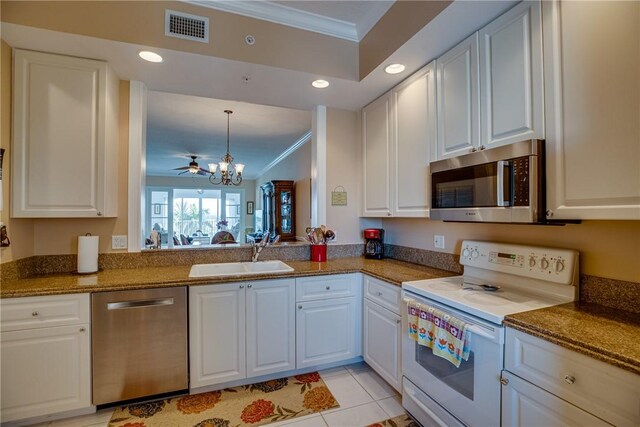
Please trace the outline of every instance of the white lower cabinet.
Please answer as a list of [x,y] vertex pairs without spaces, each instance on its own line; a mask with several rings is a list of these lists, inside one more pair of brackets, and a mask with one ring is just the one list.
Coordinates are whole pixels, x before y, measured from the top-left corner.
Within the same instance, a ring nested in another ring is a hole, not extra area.
[[640,376],[528,334],[507,327],[505,345],[505,369],[503,373],[502,402],[503,426],[596,426],[600,425],[633,426],[640,426]]
[[91,407],[91,375],[89,301],[88,294],[4,299],[1,302],[2,314],[2,330],[0,334],[1,362],[1,421],[5,422],[87,408]]
[[[357,274],[347,274],[302,278],[296,279],[296,287],[298,296],[296,306],[296,368],[298,369],[351,359],[361,355],[361,293]],[[312,292],[308,290],[322,288],[326,294]],[[313,300],[307,300],[311,294],[315,295]],[[334,289],[340,290],[334,293]]]
[[280,279],[247,283],[243,282],[218,285],[198,286],[190,287],[189,309],[190,363],[190,388],[202,387],[282,371],[295,369],[295,329],[294,304],[295,296],[294,279]]
[[607,423],[583,410],[528,382],[523,380],[505,371],[502,376],[504,382],[509,382],[503,387],[502,396],[502,426],[540,427],[571,426],[611,426]]
[[401,392],[401,362],[400,353],[402,329],[400,316],[366,299],[364,299],[364,315],[363,358],[377,373],[397,390]]
[[363,311],[363,358],[380,376],[397,390],[402,392],[401,345],[402,329],[401,318],[399,313],[400,287],[393,285],[372,277],[363,275],[364,290]]

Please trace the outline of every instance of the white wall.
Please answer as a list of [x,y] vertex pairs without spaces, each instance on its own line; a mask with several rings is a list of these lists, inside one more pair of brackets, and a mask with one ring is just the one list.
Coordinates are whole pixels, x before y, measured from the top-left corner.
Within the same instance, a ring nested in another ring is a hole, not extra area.
[[[327,226],[336,232],[336,243],[348,244],[362,242],[362,236],[359,215],[361,167],[360,133],[359,116],[357,112],[343,110],[332,108],[327,108],[327,147],[326,208]],[[343,187],[347,194],[347,206],[332,206],[331,201],[331,192],[339,186]]]

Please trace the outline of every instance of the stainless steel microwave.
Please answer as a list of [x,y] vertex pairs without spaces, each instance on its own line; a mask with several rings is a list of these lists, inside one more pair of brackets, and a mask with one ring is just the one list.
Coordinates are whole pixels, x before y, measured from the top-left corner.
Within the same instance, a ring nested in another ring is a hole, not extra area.
[[430,163],[431,177],[431,195],[432,199],[430,218],[438,220],[467,222],[534,223],[545,222],[545,148],[543,140],[528,140],[504,146],[479,151],[449,159],[442,160]]

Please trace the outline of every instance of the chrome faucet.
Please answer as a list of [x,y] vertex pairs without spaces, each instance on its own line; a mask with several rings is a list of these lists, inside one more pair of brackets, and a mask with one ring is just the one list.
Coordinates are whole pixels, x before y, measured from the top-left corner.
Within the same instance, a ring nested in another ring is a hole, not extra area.
[[274,245],[279,242],[280,236],[276,235],[272,240],[270,234],[268,230],[266,230],[261,241],[257,244],[255,243],[255,239],[251,239],[252,257],[252,262],[257,262],[260,254],[262,250],[265,246]]

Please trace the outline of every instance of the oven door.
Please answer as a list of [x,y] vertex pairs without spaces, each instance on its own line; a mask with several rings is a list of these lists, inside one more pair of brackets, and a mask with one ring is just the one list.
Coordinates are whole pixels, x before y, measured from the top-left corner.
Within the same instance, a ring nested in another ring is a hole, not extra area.
[[437,308],[470,324],[469,329],[471,331],[470,342],[471,349],[469,359],[462,362],[458,368],[446,360],[433,355],[431,349],[420,345],[409,338],[407,331],[407,306],[404,302],[402,349],[403,374],[435,402],[463,423],[470,426],[500,426],[500,405],[501,393],[500,374],[503,364],[504,327],[486,322],[436,302],[403,290],[404,300],[414,300]]

